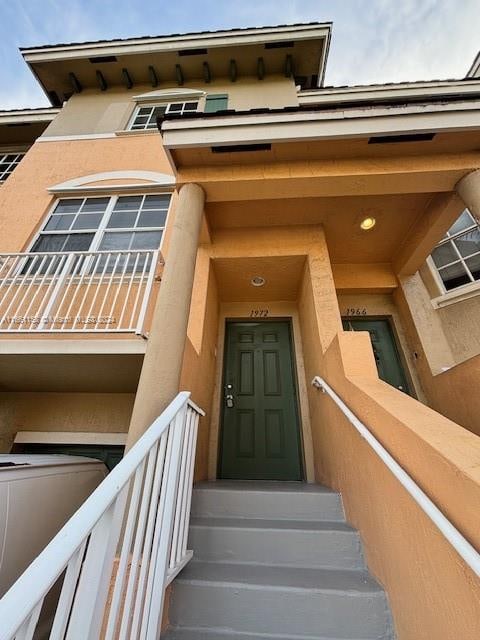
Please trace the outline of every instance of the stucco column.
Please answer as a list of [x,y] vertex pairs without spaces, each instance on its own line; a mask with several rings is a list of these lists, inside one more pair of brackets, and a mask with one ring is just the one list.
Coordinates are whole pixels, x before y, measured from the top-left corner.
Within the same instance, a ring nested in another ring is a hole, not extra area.
[[136,396],[127,439],[127,449],[131,447],[178,393],[189,315],[198,243],[204,208],[204,193],[201,187],[195,184],[187,184],[180,189],[164,272],[153,316],[149,338]]
[[480,169],[477,169],[461,178],[455,187],[456,191],[467,207],[480,224]]

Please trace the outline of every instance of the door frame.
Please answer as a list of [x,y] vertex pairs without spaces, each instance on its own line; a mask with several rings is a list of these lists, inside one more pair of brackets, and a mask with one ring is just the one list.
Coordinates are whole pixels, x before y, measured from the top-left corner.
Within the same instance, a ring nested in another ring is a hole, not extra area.
[[403,345],[396,328],[394,318],[390,315],[374,314],[368,315],[356,315],[348,316],[342,315],[341,320],[362,321],[386,321],[391,331],[395,348],[405,377],[409,388],[409,396],[417,399],[417,391],[411,374],[410,367],[404,352]]
[[311,428],[307,384],[303,356],[303,349],[297,308],[295,303],[284,302],[263,304],[244,302],[240,303],[222,303],[219,312],[219,321],[218,338],[216,352],[217,358],[210,430],[208,458],[208,480],[213,481],[218,480],[218,470],[220,462],[220,446],[223,404],[223,386],[226,325],[228,321],[238,322],[259,321],[259,318],[254,318],[249,315],[252,307],[269,307],[269,314],[265,321],[284,321],[290,323],[290,340],[292,352],[292,360],[299,426],[300,460],[304,482],[311,483],[316,482],[315,475],[312,432]]

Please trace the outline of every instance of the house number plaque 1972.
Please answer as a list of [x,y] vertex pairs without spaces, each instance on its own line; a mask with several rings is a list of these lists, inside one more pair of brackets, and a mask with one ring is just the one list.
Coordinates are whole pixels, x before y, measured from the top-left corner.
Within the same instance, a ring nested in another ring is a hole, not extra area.
[[259,318],[264,318],[268,317],[269,313],[269,309],[252,309],[250,312],[250,317]]

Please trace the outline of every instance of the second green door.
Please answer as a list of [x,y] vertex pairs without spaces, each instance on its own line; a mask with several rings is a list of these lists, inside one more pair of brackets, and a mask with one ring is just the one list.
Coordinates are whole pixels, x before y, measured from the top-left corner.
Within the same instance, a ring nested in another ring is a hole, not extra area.
[[262,322],[228,322],[226,329],[226,336],[223,405],[222,446],[219,472],[220,478],[278,480],[301,480],[300,445],[296,387],[291,345],[290,326],[286,321]]

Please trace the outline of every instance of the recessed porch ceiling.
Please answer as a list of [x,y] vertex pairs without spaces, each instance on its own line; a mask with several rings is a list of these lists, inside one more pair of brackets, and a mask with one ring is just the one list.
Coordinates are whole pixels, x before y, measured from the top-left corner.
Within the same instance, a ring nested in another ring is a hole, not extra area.
[[[431,198],[429,194],[395,195],[334,198],[308,198],[298,199],[208,203],[206,208],[207,218],[212,229],[252,227],[252,234],[255,227],[324,224],[331,260],[336,263],[351,263],[390,262],[415,222],[425,210]],[[375,217],[377,225],[370,231],[365,232],[360,229],[360,221],[368,216]]]
[[[305,256],[281,256],[264,258],[257,257],[225,259],[221,258],[213,260],[219,295],[219,299],[223,302],[260,302],[281,300],[282,301],[295,301],[298,297],[298,293],[305,262]],[[265,280],[264,286],[256,287],[251,284],[252,278],[262,276]]]

